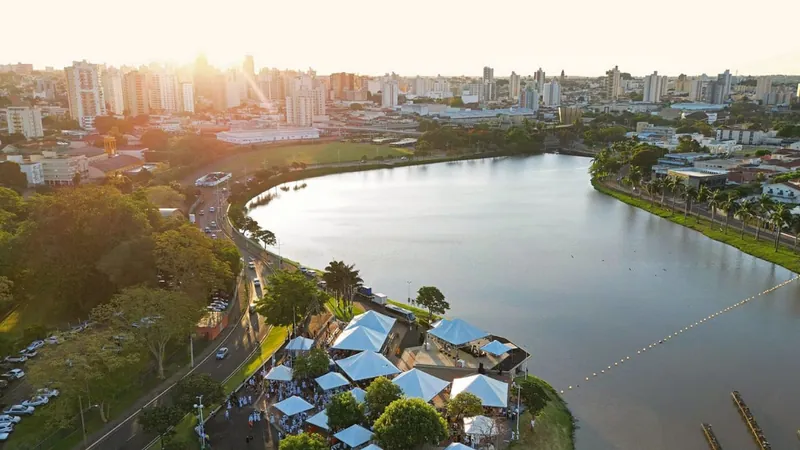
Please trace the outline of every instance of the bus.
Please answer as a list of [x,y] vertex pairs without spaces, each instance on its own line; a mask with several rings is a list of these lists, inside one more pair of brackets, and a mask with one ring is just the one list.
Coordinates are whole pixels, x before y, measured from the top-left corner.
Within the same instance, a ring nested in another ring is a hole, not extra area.
[[391,312],[398,315],[404,319],[409,322],[414,322],[416,319],[414,313],[405,309],[392,304],[386,304],[386,308]]

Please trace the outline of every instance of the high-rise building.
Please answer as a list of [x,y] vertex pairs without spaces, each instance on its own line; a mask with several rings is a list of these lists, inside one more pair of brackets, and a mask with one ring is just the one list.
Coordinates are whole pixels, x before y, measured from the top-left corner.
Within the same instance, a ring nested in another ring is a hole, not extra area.
[[146,73],[135,70],[124,74],[123,94],[125,109],[130,116],[150,115],[150,99],[148,87],[148,77]]
[[732,78],[729,70],[727,68],[724,72],[718,75],[717,82],[720,83],[722,91],[722,102],[726,101],[730,97],[731,91]]
[[550,82],[545,84],[542,96],[542,100],[544,105],[550,107],[555,107],[560,106],[561,95],[560,92],[560,86],[555,78]]
[[545,78],[545,73],[541,67],[534,73],[534,80],[536,84],[535,87],[536,91],[541,94],[544,90],[544,85],[546,81]]
[[384,108],[390,108],[394,107],[398,105],[399,87],[398,81],[390,78],[385,78],[381,84],[381,89],[382,97],[381,106]]
[[242,68],[243,82],[243,91],[247,98],[256,99],[257,95],[254,88],[256,85],[256,77],[254,59],[252,55],[245,55],[245,56]]
[[518,100],[520,96],[520,76],[513,71],[512,72],[509,78],[509,97],[514,101]]
[[114,114],[122,115],[124,111],[123,77],[122,72],[115,68],[111,67],[103,71],[102,76],[102,83],[107,111]]
[[72,66],[65,68],[67,83],[67,92],[71,117],[79,122],[81,128],[93,128],[95,116],[106,115],[105,101],[99,73],[97,66],[84,61],[80,62],[73,62]]
[[692,80],[684,74],[680,74],[677,79],[675,85],[675,91],[679,92],[683,92],[687,93],[691,91]]
[[9,134],[22,134],[28,139],[36,138],[44,136],[41,111],[39,107],[15,106],[8,106],[6,115],[7,125]]
[[192,83],[181,83],[181,111],[186,112],[195,113],[194,102],[194,87]]
[[326,114],[326,107],[325,105],[326,93],[325,89],[321,87],[311,88],[302,87],[293,91],[291,95],[286,97],[286,120],[288,124],[296,126],[311,126],[315,116],[322,116]]
[[432,82],[430,78],[418,76],[411,82],[411,90],[414,95],[419,96],[427,96],[432,89]]
[[225,87],[225,109],[239,107],[242,102],[242,94],[244,87],[245,89],[242,73],[234,69],[230,69],[226,74]]
[[180,86],[176,75],[165,71],[156,71],[148,74],[148,91],[149,95],[150,109],[155,111],[171,113],[177,112],[181,109],[180,98]]
[[539,107],[539,94],[536,89],[534,84],[528,84],[521,92],[519,104],[520,107],[530,109],[534,111],[538,111]]
[[355,74],[342,72],[330,75],[330,79],[331,89],[333,93],[333,99],[344,99],[344,92],[346,91],[355,89]]
[[755,99],[761,101],[766,104],[768,100],[768,96],[772,89],[772,81],[771,77],[767,76],[761,76],[757,78],[757,81]]
[[258,100],[261,101],[286,99],[285,88],[282,75],[278,69],[263,69],[259,72],[258,79],[258,86],[259,90],[258,95]]
[[494,77],[494,69],[490,67],[486,66],[483,69],[484,98],[487,101],[492,101],[496,100],[497,95],[496,90],[496,83]]
[[653,74],[648,76],[644,78],[643,96],[642,101],[650,103],[656,103],[660,100],[662,89],[662,78],[658,74],[656,70]]
[[668,92],[668,86],[669,80],[667,76],[663,76],[661,77],[660,90],[661,88],[660,96],[666,96]]
[[559,80],[560,85],[563,86],[565,81],[566,81],[565,71],[562,69]]
[[616,101],[623,92],[621,81],[621,74],[617,65],[613,68],[606,72],[606,96],[608,100]]

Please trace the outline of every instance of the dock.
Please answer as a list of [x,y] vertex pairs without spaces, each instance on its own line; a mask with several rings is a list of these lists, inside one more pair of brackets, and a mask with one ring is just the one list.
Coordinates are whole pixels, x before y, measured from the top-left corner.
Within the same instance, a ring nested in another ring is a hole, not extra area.
[[738,391],[733,391],[731,394],[733,399],[741,414],[753,435],[757,443],[762,450],[771,450],[771,446],[764,435],[762,430],[758,424]]
[[704,434],[709,444],[710,450],[723,450],[717,439],[714,433],[710,424],[706,423],[702,423],[701,426]]

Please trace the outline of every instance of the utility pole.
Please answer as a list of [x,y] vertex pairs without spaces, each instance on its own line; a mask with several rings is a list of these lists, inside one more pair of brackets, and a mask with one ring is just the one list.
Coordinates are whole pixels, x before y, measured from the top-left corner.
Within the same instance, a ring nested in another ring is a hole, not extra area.
[[198,409],[199,417],[199,424],[200,444],[201,450],[205,450],[205,436],[203,416],[203,407],[202,400],[203,395],[197,396],[198,403],[193,406]]
[[408,293],[407,301],[410,305],[411,304],[410,291],[410,287],[411,281],[407,281]]
[[193,342],[193,337],[191,333],[190,334],[190,367],[194,368],[193,367],[195,366],[194,361]]
[[87,438],[85,424],[83,407],[82,406],[82,401],[81,396],[78,397],[79,401],[79,406],[81,422],[83,435],[83,449],[87,448]]

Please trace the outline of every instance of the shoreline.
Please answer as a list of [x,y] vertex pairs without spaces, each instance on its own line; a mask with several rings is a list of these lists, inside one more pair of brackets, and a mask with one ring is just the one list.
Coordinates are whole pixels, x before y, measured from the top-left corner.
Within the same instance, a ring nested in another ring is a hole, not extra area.
[[651,204],[646,198],[637,198],[593,178],[591,182],[594,189],[629,205],[703,234],[707,237],[735,248],[749,255],[780,266],[796,274],[800,273],[800,255],[782,245],[776,253],[771,242],[761,239],[756,241],[754,237],[748,240],[749,233],[745,232],[745,238],[741,238],[740,227],[730,227],[727,234],[712,227],[708,220],[699,220],[696,214],[690,213],[685,219],[680,211],[674,212],[667,207],[660,206],[656,201]]

